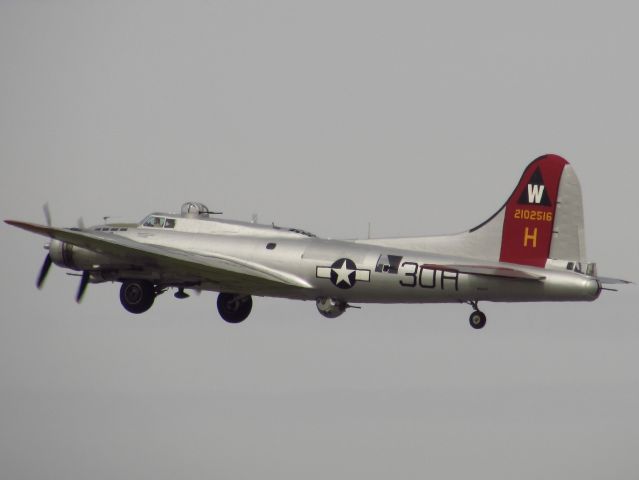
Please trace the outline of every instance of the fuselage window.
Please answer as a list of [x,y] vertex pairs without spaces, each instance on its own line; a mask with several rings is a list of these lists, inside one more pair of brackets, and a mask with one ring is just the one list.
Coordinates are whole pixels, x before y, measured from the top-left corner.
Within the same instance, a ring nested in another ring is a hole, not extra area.
[[403,257],[394,255],[380,255],[376,266],[375,271],[381,273],[386,273],[397,274],[398,272],[399,266]]
[[[294,228],[289,228],[289,231],[292,232],[296,233],[309,237],[313,238],[317,236],[311,233],[300,229]],[[275,225],[274,228],[276,228]]]
[[167,218],[164,224],[164,228],[174,228],[175,226],[176,221],[175,219]]
[[266,244],[266,249],[272,250],[276,248],[276,243],[270,242]]

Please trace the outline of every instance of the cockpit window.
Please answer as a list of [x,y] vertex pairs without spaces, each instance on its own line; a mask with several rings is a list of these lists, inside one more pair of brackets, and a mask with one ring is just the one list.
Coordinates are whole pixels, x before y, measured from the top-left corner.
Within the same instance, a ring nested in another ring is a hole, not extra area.
[[152,227],[161,228],[165,225],[165,219],[166,218],[152,215],[145,219],[143,226],[148,227]]
[[165,221],[164,226],[164,228],[174,228],[175,226],[176,220],[171,218],[167,218]]

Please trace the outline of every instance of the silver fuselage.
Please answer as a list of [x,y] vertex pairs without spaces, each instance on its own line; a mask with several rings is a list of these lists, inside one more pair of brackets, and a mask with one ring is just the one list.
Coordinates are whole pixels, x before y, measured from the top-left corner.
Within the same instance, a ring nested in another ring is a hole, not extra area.
[[[307,300],[329,297],[350,303],[433,303],[479,301],[512,302],[548,301],[591,301],[597,298],[601,290],[600,285],[595,278],[573,271],[512,265],[518,269],[545,278],[541,282],[451,272],[431,266],[459,263],[473,263],[473,258],[450,257],[421,251],[391,248],[352,241],[323,239],[277,227],[217,219],[185,218],[168,214],[154,214],[175,219],[175,225],[172,229],[130,225],[126,228],[92,227],[144,244],[169,248],[204,256],[212,255],[236,258],[289,274],[309,288],[288,287],[252,289],[242,292],[234,285],[233,292]],[[229,291],[230,287],[219,282],[185,277],[178,272],[139,268],[128,272],[124,261],[120,268],[114,268],[112,277],[107,269],[93,281],[116,280],[121,277],[147,279],[166,286],[195,285],[202,290]],[[84,260],[82,249],[76,249],[74,256],[75,267],[79,270],[96,269],[95,252],[87,252]],[[348,259],[350,263],[341,265],[350,276],[337,277],[335,272],[340,265],[340,259]],[[475,260],[483,265],[509,266],[503,263]]]

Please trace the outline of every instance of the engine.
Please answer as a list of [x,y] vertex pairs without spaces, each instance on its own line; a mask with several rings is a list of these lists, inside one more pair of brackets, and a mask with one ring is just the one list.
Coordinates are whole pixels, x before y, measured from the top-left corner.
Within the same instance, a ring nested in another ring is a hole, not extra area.
[[50,244],[49,249],[49,254],[53,263],[61,267],[81,271],[103,269],[116,269],[127,265],[125,261],[103,254],[97,253],[87,249],[53,239]]
[[345,302],[329,297],[321,297],[316,300],[316,305],[319,312],[324,316],[328,318],[335,318],[342,314],[346,310],[347,306]]

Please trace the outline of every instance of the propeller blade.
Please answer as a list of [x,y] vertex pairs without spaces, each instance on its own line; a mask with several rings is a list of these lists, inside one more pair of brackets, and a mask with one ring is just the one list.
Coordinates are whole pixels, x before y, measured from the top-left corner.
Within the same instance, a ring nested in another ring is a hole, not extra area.
[[41,289],[43,285],[52,263],[52,261],[51,257],[48,253],[41,268],[36,284],[38,289]]
[[78,220],[78,226],[80,230],[84,230],[85,228],[84,220],[81,216]]
[[78,290],[76,297],[76,302],[79,303],[81,302],[89,282],[90,278],[90,272],[88,271],[83,271],[80,284]]
[[43,205],[43,209],[45,218],[47,225],[47,226],[51,227],[52,225],[51,216],[48,202]]

